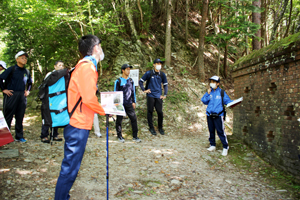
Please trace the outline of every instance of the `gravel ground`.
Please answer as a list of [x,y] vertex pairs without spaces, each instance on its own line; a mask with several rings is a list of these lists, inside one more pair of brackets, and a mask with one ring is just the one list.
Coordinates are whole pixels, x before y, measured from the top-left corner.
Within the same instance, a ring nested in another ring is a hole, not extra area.
[[[166,129],[166,135],[151,136],[144,126],[140,136],[142,143],[133,143],[129,135],[124,143],[120,143],[116,140],[114,129],[110,128],[109,149],[109,195],[110,199],[184,199],[290,199],[282,195],[281,191],[265,183],[259,172],[250,174],[245,171],[234,166],[230,161],[230,151],[236,151],[235,144],[232,144],[227,157],[221,156],[221,145],[217,146],[217,152],[207,152],[207,134],[200,134],[187,136],[174,132],[177,130]],[[54,199],[55,186],[60,169],[60,165],[63,158],[63,142],[57,142],[52,145],[41,143],[38,138],[39,132],[33,131],[38,128],[30,125],[27,130],[28,142],[24,144],[13,142],[0,149],[18,149],[20,154],[18,158],[5,159],[1,158],[1,169],[6,169],[10,171],[1,173],[1,186],[0,199]],[[79,174],[70,192],[72,200],[95,199],[106,199],[106,138],[98,138],[91,132]],[[128,119],[123,122],[128,123]]]

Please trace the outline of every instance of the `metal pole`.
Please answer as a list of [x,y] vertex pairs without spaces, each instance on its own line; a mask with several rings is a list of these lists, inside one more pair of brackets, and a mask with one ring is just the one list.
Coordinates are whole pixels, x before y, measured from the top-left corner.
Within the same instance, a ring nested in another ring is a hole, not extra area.
[[106,152],[107,156],[106,154],[107,165],[106,170],[107,168],[107,177],[106,175],[107,183],[107,200],[109,199],[109,145],[108,141],[109,137],[109,116],[110,115],[106,114],[106,148],[107,146]]

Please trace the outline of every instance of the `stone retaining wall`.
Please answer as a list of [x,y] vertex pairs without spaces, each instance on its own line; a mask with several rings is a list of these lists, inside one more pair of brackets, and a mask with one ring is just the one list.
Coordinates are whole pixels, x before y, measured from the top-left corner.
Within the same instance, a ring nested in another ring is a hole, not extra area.
[[244,97],[243,103],[234,108],[233,134],[243,139],[243,141],[256,151],[257,154],[270,163],[297,177],[300,181],[300,41],[290,45],[286,48],[280,48],[275,51],[266,54],[239,66],[233,71],[233,75],[235,88],[235,97]]

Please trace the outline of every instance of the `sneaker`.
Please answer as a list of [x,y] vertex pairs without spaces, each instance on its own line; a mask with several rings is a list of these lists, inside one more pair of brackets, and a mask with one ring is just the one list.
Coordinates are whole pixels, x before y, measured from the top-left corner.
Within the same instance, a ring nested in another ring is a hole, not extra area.
[[227,156],[228,155],[228,151],[229,147],[227,149],[223,148],[222,156]]
[[133,141],[138,143],[142,141],[137,137],[132,139],[134,140]]
[[43,139],[42,137],[41,142],[46,143],[50,143],[50,140],[46,137],[44,138]]
[[152,135],[157,135],[156,131],[152,128],[150,128],[149,131],[150,131]]
[[62,141],[62,138],[55,137],[54,136],[53,141]]
[[124,143],[125,141],[126,140],[122,137],[118,137],[119,142]]
[[102,137],[101,133],[95,133],[96,136],[100,138],[101,137]]
[[216,149],[216,147],[215,146],[211,146],[206,150],[211,151],[215,151]]
[[28,142],[27,141],[27,140],[23,138],[19,139],[14,140],[22,143]]
[[163,129],[159,129],[160,134],[162,135],[166,134],[165,133]]

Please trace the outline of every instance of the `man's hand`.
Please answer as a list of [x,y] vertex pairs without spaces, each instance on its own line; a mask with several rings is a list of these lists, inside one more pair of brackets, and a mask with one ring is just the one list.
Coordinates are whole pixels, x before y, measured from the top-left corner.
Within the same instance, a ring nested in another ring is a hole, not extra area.
[[144,93],[151,93],[151,90],[149,88],[148,90],[144,90]]
[[3,93],[10,97],[11,96],[13,95],[13,90],[9,90],[5,89],[4,91],[3,89]]
[[208,88],[207,92],[209,95],[211,92],[211,88],[209,86],[209,90]]
[[166,97],[167,96],[160,96],[160,99],[164,100]]
[[136,107],[136,103],[132,103],[133,108],[135,109]]
[[25,91],[24,94],[25,98],[26,97],[31,93],[29,91]]

